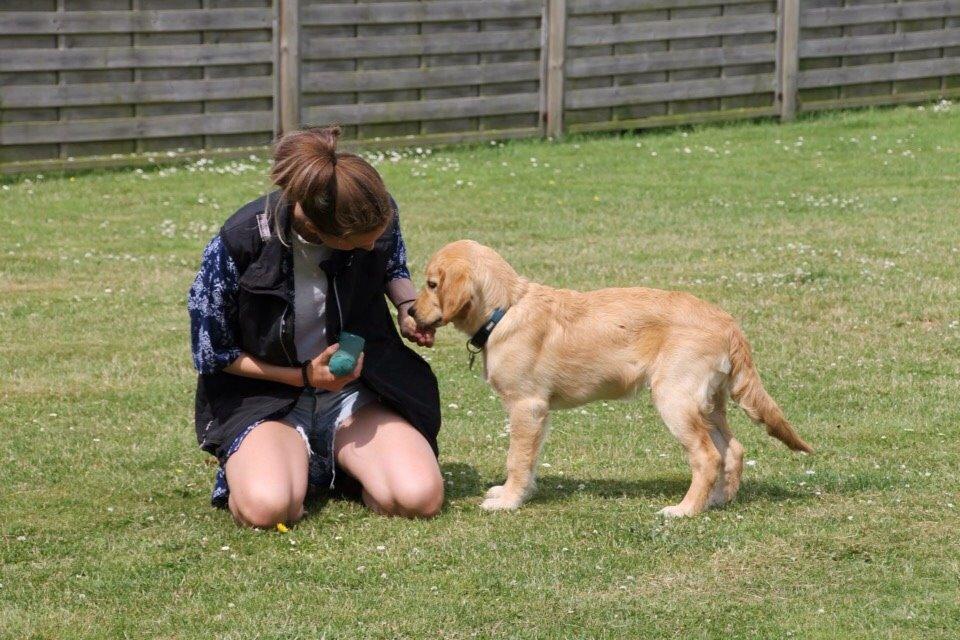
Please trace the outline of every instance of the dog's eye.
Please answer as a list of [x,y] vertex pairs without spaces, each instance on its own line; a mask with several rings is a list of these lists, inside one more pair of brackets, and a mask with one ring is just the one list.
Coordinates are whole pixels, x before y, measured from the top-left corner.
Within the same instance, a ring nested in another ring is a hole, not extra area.
[[428,281],[427,284],[428,288],[432,289],[436,289],[437,285],[437,282],[433,281]]

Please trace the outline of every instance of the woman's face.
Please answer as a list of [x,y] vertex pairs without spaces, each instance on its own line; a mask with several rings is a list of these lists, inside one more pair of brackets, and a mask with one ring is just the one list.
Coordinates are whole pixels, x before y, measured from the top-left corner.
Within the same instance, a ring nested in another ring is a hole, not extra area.
[[340,237],[317,231],[318,237],[324,245],[337,250],[345,250],[362,249],[368,251],[373,250],[376,240],[385,232],[386,224],[384,227],[365,234],[361,234],[344,237]]
[[309,221],[303,213],[301,207],[297,205],[294,211],[294,227],[298,234],[309,242],[321,242],[326,246],[336,250],[346,250],[361,249],[369,251],[373,249],[376,241],[382,236],[390,222],[390,219],[380,228],[370,232],[342,237],[325,233],[316,229]]

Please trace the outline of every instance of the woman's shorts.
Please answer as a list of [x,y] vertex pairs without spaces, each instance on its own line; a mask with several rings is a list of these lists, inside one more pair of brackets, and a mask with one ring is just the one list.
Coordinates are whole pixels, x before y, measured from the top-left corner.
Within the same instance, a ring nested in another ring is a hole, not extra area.
[[[291,411],[279,420],[292,425],[302,437],[309,451],[308,489],[312,491],[324,491],[333,488],[336,477],[336,466],[334,452],[334,436],[340,425],[370,402],[376,400],[376,395],[361,382],[357,381],[348,385],[338,392],[304,391]],[[261,420],[249,426],[234,439],[218,469],[211,498],[212,506],[225,508],[228,502],[229,490],[224,466],[231,455],[238,450],[243,441],[252,430],[265,421]]]

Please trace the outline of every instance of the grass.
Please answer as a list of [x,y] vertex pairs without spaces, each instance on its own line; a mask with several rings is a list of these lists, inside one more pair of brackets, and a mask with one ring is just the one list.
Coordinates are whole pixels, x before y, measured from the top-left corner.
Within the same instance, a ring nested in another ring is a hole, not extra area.
[[682,496],[690,477],[685,461],[645,399],[556,413],[542,460],[538,494],[516,514],[487,514],[477,508],[483,491],[505,475],[505,414],[477,371],[467,370],[463,338],[446,328],[429,356],[441,382],[445,423],[440,440],[448,497],[443,513],[431,522],[378,518],[351,501],[312,505],[309,517],[286,535],[237,529],[227,514],[207,506],[214,468],[195,443],[185,295],[203,246],[230,212],[266,189],[264,161],[221,161],[169,169],[49,176],[0,182],[4,228],[0,248],[0,559],[0,638],[643,637],[953,638],[960,623],[960,446],[960,110],[904,109],[827,115],[787,125],[760,123],[548,143],[533,141],[384,156],[378,165],[398,201],[416,280],[430,252],[450,240],[469,236],[496,247],[528,277],[561,286],[642,285],[686,290],[723,306],[743,323],[767,387],[817,454],[795,456],[736,411],[731,425],[748,449],[744,486],[736,503],[691,520],[663,522],[654,513]]

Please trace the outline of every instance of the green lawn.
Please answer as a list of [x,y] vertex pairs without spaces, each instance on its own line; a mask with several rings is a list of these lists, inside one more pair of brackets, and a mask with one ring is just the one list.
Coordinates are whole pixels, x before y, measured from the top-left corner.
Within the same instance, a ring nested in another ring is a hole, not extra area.
[[483,491],[504,478],[506,416],[477,371],[468,370],[463,336],[442,329],[437,349],[425,351],[440,378],[445,418],[440,440],[448,498],[442,515],[431,521],[383,519],[348,501],[319,504],[287,534],[241,530],[207,503],[215,466],[196,446],[192,422],[193,387],[185,297],[203,246],[230,212],[266,189],[264,160],[224,161],[162,169],[35,177],[0,182],[4,230],[0,244],[0,638],[305,638],[402,637],[955,638],[960,618],[960,107],[832,114],[783,126],[768,122],[645,134],[387,154],[378,164],[399,203],[416,282],[431,251],[454,239],[470,237],[496,247],[524,276],[576,289],[631,284],[682,289],[719,304],[742,322],[767,387],[817,454],[794,455],[735,410],[731,425],[747,449],[743,488],[736,503],[692,520],[662,522],[655,511],[682,498],[689,480],[688,465],[645,398],[555,413],[536,496],[516,514],[488,514],[478,508]]

